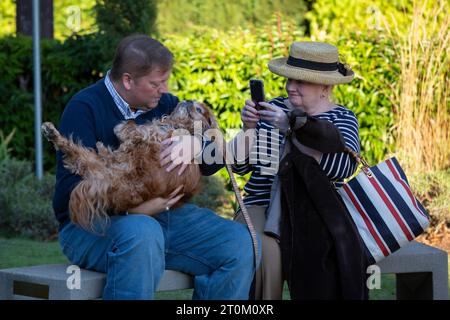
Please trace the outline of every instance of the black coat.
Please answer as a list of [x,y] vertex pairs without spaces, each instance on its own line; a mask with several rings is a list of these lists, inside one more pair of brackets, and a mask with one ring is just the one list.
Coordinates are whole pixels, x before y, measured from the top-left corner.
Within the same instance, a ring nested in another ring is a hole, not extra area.
[[[355,226],[340,197],[319,165],[316,160],[302,153],[295,147],[282,159],[278,173],[280,178],[282,215],[281,224],[281,237],[280,241],[282,256],[283,274],[288,283],[292,299],[368,299],[368,290],[366,285],[368,261],[365,254],[363,245]],[[331,135],[335,134],[334,139],[342,139],[339,133],[328,130]],[[314,147],[313,142],[308,145]]]

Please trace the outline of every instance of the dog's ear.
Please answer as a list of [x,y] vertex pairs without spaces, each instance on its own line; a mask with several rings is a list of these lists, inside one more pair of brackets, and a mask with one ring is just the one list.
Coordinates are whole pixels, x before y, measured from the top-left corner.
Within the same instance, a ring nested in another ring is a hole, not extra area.
[[188,102],[189,101],[180,101],[170,115],[170,118],[174,120],[185,119],[187,119],[189,115]]
[[199,103],[204,111],[203,112],[202,114],[204,119],[205,119],[207,127],[210,128],[218,128],[218,124],[215,116],[211,109],[207,105],[203,103]]

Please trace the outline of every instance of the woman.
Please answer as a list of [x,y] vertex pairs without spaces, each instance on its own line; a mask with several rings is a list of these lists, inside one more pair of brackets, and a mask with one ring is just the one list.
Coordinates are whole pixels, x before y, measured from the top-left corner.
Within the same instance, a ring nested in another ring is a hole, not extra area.
[[[357,164],[348,154],[343,152],[345,146],[359,153],[358,121],[352,111],[331,101],[333,85],[348,83],[354,78],[354,72],[340,62],[337,48],[329,44],[314,42],[293,42],[289,57],[271,60],[267,66],[273,73],[287,78],[286,85],[287,98],[280,97],[260,104],[259,111],[252,101],[247,100],[241,114],[245,130],[254,129],[256,138],[252,142],[250,153],[243,162],[234,165],[234,170],[239,174],[252,173],[244,189],[247,194],[244,201],[258,232],[262,233],[262,262],[255,278],[255,299],[281,299],[283,278],[287,279],[292,299],[335,299],[339,298],[358,299],[366,298],[365,281],[365,259],[363,247],[355,228],[334,188],[340,186],[345,178],[350,177],[356,170]],[[260,138],[269,136],[285,146],[279,172],[279,186],[274,184],[275,172],[266,170],[268,165],[254,158],[262,155],[274,155],[280,157],[280,150],[274,143],[259,144]],[[281,193],[281,210],[267,210],[274,198],[274,185]],[[237,215],[237,221],[243,221],[240,211]],[[329,211],[335,212],[330,217]]]

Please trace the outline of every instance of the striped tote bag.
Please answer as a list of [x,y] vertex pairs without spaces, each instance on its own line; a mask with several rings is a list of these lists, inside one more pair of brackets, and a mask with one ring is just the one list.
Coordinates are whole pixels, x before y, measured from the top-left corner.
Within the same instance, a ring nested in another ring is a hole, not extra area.
[[354,222],[365,245],[368,257],[372,264],[380,261],[417,237],[429,226],[429,215],[412,193],[406,177],[395,156],[371,168],[364,159],[350,149],[345,150],[350,153],[362,167],[361,172],[355,177],[338,189],[338,192],[341,196]]

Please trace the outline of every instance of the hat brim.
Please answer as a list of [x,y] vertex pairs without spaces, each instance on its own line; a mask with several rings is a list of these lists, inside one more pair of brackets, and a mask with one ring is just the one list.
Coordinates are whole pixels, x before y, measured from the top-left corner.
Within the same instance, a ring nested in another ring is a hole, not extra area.
[[348,83],[352,81],[355,75],[352,70],[347,69],[348,75],[344,76],[336,70],[337,71],[318,71],[287,65],[287,58],[277,58],[272,60],[268,62],[268,67],[271,72],[284,77],[291,79],[304,81],[318,84],[329,85],[343,84]]

